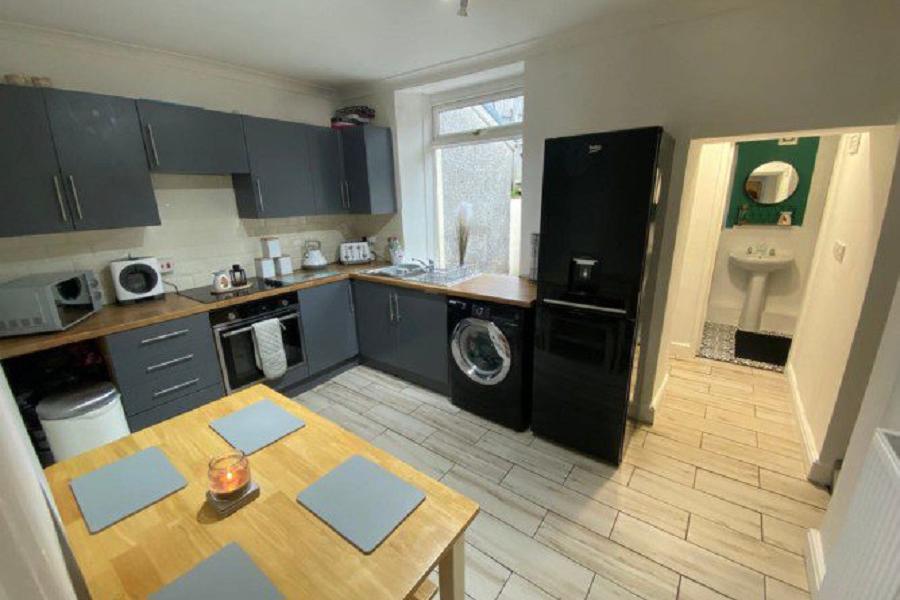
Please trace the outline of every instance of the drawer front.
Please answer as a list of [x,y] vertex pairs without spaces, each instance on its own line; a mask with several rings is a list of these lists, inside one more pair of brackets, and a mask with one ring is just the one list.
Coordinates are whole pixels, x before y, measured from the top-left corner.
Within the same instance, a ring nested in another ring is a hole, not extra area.
[[[203,352],[177,356],[160,363],[154,363],[144,368],[144,372],[136,376],[120,377],[117,372],[116,380],[122,394],[126,415],[135,414],[184,395],[192,393],[199,389],[222,383],[221,375],[214,349]],[[172,365],[147,373],[147,369],[176,361],[180,361]]]
[[225,395],[223,386],[219,384],[200,389],[140,413],[126,416],[131,431],[135,432],[186,412],[218,399]]
[[126,415],[136,414],[204,388],[221,383],[221,375],[211,330],[206,313],[106,337],[109,357],[117,385],[122,393]]
[[136,363],[149,364],[165,357],[188,353],[200,344],[212,342],[212,332],[208,314],[202,313],[187,317],[107,336],[106,342],[114,361],[119,360],[128,360]]

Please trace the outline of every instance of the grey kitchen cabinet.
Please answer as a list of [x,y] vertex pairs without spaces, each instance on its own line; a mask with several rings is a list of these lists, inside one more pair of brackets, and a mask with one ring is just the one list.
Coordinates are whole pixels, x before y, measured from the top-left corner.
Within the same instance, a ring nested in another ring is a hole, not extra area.
[[151,170],[172,173],[215,174],[248,173],[249,167],[241,118],[239,114],[220,112],[200,108],[150,100],[138,100],[137,105],[142,127],[147,155]]
[[299,291],[300,311],[310,376],[318,373],[356,356],[359,351],[356,328],[353,299],[349,280],[344,280]]
[[402,368],[443,386],[449,385],[448,341],[447,324],[447,301],[443,295],[430,294],[403,288],[394,289],[395,298],[396,364]]
[[327,127],[311,127],[310,132],[310,138],[311,172],[313,177],[316,203],[316,210],[318,214],[338,214],[350,212],[344,184],[342,147],[340,132]]
[[125,98],[53,89],[43,91],[62,179],[61,192],[68,197],[75,229],[85,230],[158,225],[160,221],[155,196],[151,182],[135,101]]
[[42,90],[37,88],[0,85],[0,199],[0,237],[70,231],[74,228],[72,214],[62,187],[62,182]]
[[106,357],[115,382],[121,393],[126,416],[133,429],[138,422],[143,427],[183,412],[222,395],[223,383],[208,314],[203,313],[110,335],[105,338]]
[[310,164],[309,137],[313,126],[264,118],[244,116],[242,119],[250,169],[250,175],[234,175],[233,179],[238,205],[239,216],[243,218],[273,218],[311,215],[316,214],[315,195]]
[[360,354],[364,361],[442,392],[446,392],[449,382],[448,345],[446,299],[442,296],[393,286],[360,281],[353,281],[354,287]]
[[395,350],[393,312],[393,287],[386,285],[357,280],[352,282],[356,313],[356,322],[360,355],[366,359],[389,365],[396,365]]
[[368,125],[341,129],[345,183],[349,212],[357,214],[387,214],[396,212],[393,147],[391,132],[389,128]]

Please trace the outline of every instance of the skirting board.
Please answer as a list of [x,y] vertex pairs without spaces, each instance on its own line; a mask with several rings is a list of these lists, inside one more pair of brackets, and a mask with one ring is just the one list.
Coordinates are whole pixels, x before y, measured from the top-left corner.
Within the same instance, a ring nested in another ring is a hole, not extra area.
[[812,600],[816,600],[825,574],[825,564],[820,530],[816,529],[806,529],[805,556],[805,561],[809,591]]
[[833,465],[826,465],[820,462],[820,458],[800,394],[796,376],[791,363],[789,361],[785,368],[784,372],[788,380],[795,414],[800,430],[805,461],[808,472],[808,480],[820,485],[827,486],[832,485]]
[[692,359],[696,354],[695,350],[689,343],[672,341],[670,344],[670,349],[669,356],[677,359],[686,360]]

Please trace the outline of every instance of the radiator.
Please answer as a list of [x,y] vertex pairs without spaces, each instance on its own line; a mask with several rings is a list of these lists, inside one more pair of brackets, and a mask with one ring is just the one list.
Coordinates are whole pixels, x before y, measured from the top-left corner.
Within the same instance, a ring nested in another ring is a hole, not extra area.
[[877,430],[864,462],[861,474],[849,510],[847,520],[840,535],[833,559],[829,559],[828,566],[818,598],[822,600],[852,599],[867,600],[891,600],[900,597],[900,433]]

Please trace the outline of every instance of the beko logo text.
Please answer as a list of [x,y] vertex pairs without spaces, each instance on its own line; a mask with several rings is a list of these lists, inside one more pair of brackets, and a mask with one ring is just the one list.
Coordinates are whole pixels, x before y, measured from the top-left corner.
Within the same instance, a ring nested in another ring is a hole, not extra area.
[[588,146],[588,150],[589,154],[593,154],[601,151],[603,147],[602,146],[601,144],[592,144]]

